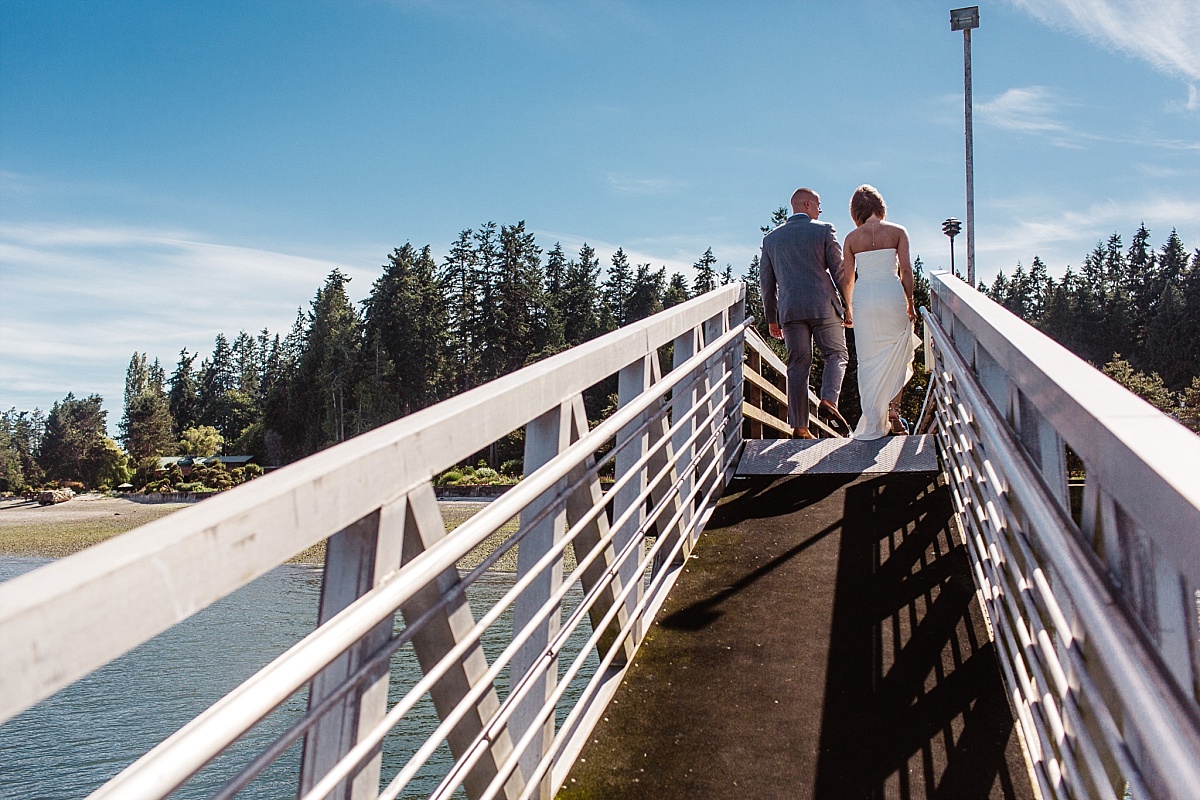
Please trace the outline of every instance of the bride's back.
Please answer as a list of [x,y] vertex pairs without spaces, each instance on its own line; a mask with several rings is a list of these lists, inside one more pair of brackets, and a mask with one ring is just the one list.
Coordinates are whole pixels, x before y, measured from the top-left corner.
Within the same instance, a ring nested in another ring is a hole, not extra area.
[[855,253],[862,253],[874,250],[889,249],[898,249],[901,241],[905,234],[905,230],[902,226],[883,220],[871,219],[847,234],[845,242]]

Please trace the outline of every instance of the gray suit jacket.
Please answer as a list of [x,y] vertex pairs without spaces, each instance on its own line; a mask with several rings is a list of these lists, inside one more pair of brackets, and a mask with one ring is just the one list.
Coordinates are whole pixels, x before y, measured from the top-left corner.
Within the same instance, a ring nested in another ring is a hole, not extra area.
[[845,276],[841,249],[832,224],[812,220],[807,214],[799,213],[791,216],[784,224],[767,234],[763,241],[760,265],[760,283],[766,321],[781,325],[802,320],[843,318],[844,312],[837,286],[841,284]]

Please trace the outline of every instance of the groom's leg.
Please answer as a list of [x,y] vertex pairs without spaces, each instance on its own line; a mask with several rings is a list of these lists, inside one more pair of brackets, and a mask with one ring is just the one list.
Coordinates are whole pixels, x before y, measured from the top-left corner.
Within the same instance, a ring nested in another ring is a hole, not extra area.
[[809,427],[809,415],[808,386],[812,360],[812,331],[807,321],[789,323],[783,326],[782,330],[787,352],[787,386],[788,422],[792,429]]
[[823,372],[820,399],[832,403],[836,409],[848,362],[848,350],[845,337],[845,329],[841,320],[824,320],[813,323],[813,337],[825,363]]

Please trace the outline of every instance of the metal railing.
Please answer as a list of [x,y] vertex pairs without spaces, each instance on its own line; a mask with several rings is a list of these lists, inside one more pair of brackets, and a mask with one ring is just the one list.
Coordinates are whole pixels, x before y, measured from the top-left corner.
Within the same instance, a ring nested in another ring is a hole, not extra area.
[[[743,370],[745,398],[742,409],[747,429],[748,438],[764,438],[764,431],[770,430],[785,438],[791,435],[792,429],[787,419],[786,365],[783,361],[754,328],[746,328],[746,359]],[[819,398],[809,386],[808,399],[810,407],[810,431],[821,438],[842,436],[818,417]]]
[[[217,797],[232,797],[289,748],[303,741],[298,794],[304,798],[396,798],[445,740],[454,757],[430,796],[550,798],[616,687],[733,470],[741,442],[744,288],[737,282],[599,338],[58,562],[0,585],[0,722],[9,718],[323,540],[327,540],[318,628],[98,790],[93,797],[165,797],[230,747],[287,699],[307,692],[307,713],[253,759],[236,767]],[[525,479],[448,535],[430,482],[434,476],[523,426]],[[383,775],[382,743],[423,698],[432,699],[439,722],[400,769]],[[512,586],[490,608],[473,607],[466,590],[513,547],[518,569]],[[616,375],[618,410],[593,429],[586,415],[583,391]],[[403,648],[414,653],[423,674],[401,698],[388,701],[391,657]],[[489,657],[480,641],[487,630],[506,630],[503,652]],[[455,566],[496,538],[503,540],[471,570]],[[571,636],[587,640],[568,658]],[[611,470],[615,482],[602,489],[601,478]],[[659,367],[669,346],[672,369]]]
[[[948,273],[932,275],[933,313],[926,313],[927,347],[935,384],[922,422],[935,427],[955,503],[1001,658],[1002,671],[1043,797],[1115,798],[1191,798],[1200,794],[1200,627],[1200,439]],[[1087,487],[1073,509],[1067,473],[1072,463],[1082,466]]]

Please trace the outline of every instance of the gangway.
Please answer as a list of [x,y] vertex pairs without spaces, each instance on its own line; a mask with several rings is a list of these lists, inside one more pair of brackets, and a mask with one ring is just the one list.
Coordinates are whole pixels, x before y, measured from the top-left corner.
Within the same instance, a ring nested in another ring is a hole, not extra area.
[[[97,790],[93,797],[164,797],[186,783],[212,779],[208,765],[290,698],[303,697],[308,710],[260,753],[220,776],[213,797],[234,797],[275,761],[298,750],[297,793],[301,797],[551,797],[563,787],[679,578],[704,559],[696,544],[708,524],[740,490],[734,481],[745,438],[786,430],[778,360],[748,324],[742,284],[731,284],[419,412],[80,553],[0,585],[0,722],[9,718],[318,543],[327,542],[319,624],[306,638]],[[937,441],[937,471],[978,594],[983,633],[996,653],[1033,782],[1048,797],[1188,797],[1200,783],[1200,716],[1197,709],[1197,533],[1200,529],[1200,440],[949,275],[934,274],[926,330],[933,387],[920,425]],[[525,478],[515,487],[447,536],[435,499],[432,477],[511,433],[524,430]],[[413,708],[430,701],[439,721],[398,764],[384,764],[382,745],[392,730],[416,725]],[[473,606],[467,592],[504,553],[516,548],[518,568],[511,586],[493,605]],[[604,421],[589,420],[582,393],[607,381],[617,384],[618,409]],[[393,661],[407,653],[421,666],[402,696],[389,698]],[[1067,470],[1078,466],[1086,477],[1081,504],[1072,505]],[[498,538],[502,543],[468,567],[456,566]],[[482,643],[499,632],[503,646],[489,653]]]

